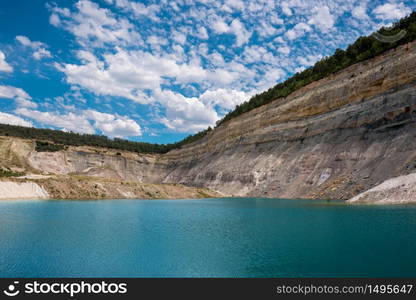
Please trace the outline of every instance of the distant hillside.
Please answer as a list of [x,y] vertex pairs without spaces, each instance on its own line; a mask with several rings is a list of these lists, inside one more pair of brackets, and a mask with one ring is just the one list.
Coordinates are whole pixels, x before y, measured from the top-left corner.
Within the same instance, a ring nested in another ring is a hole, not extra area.
[[62,150],[66,146],[81,146],[85,145],[90,146],[102,147],[140,153],[157,153],[161,154],[180,147],[185,144],[190,143],[198,139],[211,129],[210,128],[194,135],[191,135],[179,142],[172,144],[155,144],[140,142],[135,142],[116,138],[112,139],[102,135],[81,134],[56,130],[34,128],[10,125],[0,124],[0,136],[10,136],[37,140],[36,149],[38,151],[52,152]]
[[395,42],[389,43],[379,41],[372,35],[359,38],[345,50],[337,49],[332,56],[326,57],[319,61],[313,66],[299,73],[297,73],[285,81],[280,83],[260,94],[255,95],[249,100],[239,105],[232,111],[227,114],[216,124],[219,125],[246,112],[280,98],[284,97],[314,81],[321,79],[356,63],[372,58],[398,46],[415,40],[416,36],[416,12],[413,12],[407,17],[401,19],[390,28],[382,28],[376,32],[385,36],[393,36],[403,30],[407,33],[404,37]]

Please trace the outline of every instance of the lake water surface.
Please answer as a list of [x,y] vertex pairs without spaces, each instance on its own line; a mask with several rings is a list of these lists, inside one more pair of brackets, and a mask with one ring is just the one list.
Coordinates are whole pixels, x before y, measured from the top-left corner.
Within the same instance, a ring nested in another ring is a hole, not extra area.
[[336,277],[355,276],[366,277],[416,276],[416,206],[350,206],[339,203],[327,204],[323,201],[264,199],[245,198],[241,199],[218,199],[176,200],[114,200],[92,201],[24,201],[0,202],[0,277]]

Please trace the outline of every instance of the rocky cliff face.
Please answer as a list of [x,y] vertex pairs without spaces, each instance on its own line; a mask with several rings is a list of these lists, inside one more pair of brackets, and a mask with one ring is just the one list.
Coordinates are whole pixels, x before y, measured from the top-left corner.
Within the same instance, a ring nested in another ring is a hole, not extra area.
[[354,65],[329,77],[306,86],[284,99],[280,99],[244,114],[219,127],[202,140],[183,149],[170,152],[162,157],[167,163],[167,172],[163,182],[179,182],[189,185],[204,186],[229,194],[238,195],[297,198],[339,198],[346,199],[389,178],[411,172],[416,166],[416,42],[398,48],[374,59]]
[[210,188],[226,195],[290,198],[324,198],[347,199],[392,177],[408,174],[416,169],[416,41],[394,49],[374,59],[357,64],[305,87],[288,96],[253,110],[221,125],[199,141],[163,155],[143,155],[83,147],[70,148],[66,151],[51,153],[28,152],[26,164],[42,173],[63,174],[77,174],[153,183],[179,183],[190,186]]

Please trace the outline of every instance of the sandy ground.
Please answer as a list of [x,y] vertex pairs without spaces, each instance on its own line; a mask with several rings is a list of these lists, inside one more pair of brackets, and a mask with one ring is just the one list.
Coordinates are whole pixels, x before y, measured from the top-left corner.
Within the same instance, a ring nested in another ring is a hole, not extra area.
[[33,182],[20,182],[4,181],[0,181],[0,200],[24,199],[48,199],[49,195],[46,190],[39,185]]
[[348,202],[353,204],[357,203],[390,204],[399,204],[416,203],[416,173],[398,177],[390,179],[375,187],[365,192],[358,195],[347,201]]
[[178,184],[150,184],[112,179],[114,180],[84,176],[42,176],[29,179],[30,175],[17,178],[0,179],[0,200],[23,199],[124,199],[128,198],[149,199],[209,198],[216,197],[222,197],[223,195],[205,188],[189,187]]
[[30,174],[26,174],[28,175],[21,176],[16,178],[25,179],[45,179],[53,177],[49,175]]

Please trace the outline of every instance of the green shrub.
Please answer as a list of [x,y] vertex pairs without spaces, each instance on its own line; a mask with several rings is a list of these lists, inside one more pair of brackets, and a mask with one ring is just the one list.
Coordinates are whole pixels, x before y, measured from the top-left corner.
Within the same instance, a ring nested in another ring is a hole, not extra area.
[[18,172],[14,172],[10,170],[2,169],[0,169],[0,177],[19,177],[25,175],[24,173]]
[[47,142],[41,141],[36,141],[36,145],[35,150],[38,152],[53,152],[60,151],[65,149],[65,146],[60,144],[55,144]]

